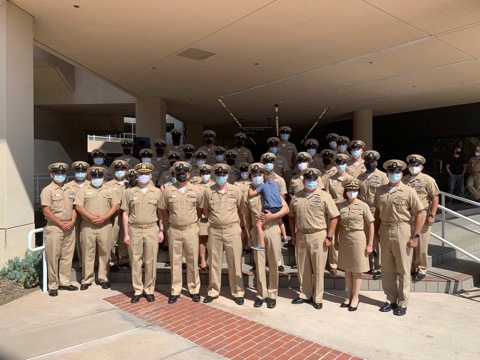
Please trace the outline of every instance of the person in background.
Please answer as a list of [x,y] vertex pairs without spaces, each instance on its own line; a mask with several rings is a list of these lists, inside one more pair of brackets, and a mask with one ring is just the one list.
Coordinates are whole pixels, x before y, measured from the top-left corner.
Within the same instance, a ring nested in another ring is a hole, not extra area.
[[472,195],[475,201],[480,202],[480,146],[477,146],[474,156],[469,159],[468,164],[468,168],[469,176],[467,180],[467,188]]
[[[446,170],[449,176],[449,182],[448,193],[454,194],[455,187],[457,187],[459,196],[464,197],[464,176],[466,172],[467,168],[467,164],[465,158],[462,154],[462,150],[460,146],[455,146],[454,150],[452,155],[450,155],[446,163]],[[452,203],[452,198],[447,198],[447,202]]]

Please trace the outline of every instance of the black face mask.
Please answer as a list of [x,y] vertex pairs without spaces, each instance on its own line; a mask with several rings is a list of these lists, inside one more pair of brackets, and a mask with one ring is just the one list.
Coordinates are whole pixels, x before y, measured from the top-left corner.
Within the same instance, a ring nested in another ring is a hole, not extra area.
[[156,148],[156,154],[160,156],[163,156],[165,152],[163,148]]
[[235,159],[227,159],[226,161],[229,166],[231,166],[235,164]]
[[367,170],[371,171],[376,169],[377,165],[373,162],[365,162],[364,164]]
[[237,140],[236,143],[237,148],[238,147],[242,147],[244,144],[244,142],[240,140]]
[[213,143],[213,139],[211,138],[206,138],[205,141],[206,144],[212,144]]
[[180,140],[181,136],[172,136],[172,140],[175,145],[179,144],[180,142]]
[[130,187],[134,187],[137,186],[138,182],[138,180],[136,179],[131,180],[129,181],[129,185]]
[[185,153],[184,154],[186,159],[191,159],[193,154],[191,153],[187,153],[189,152]]
[[175,177],[178,183],[179,182],[183,182],[187,181],[187,175],[183,173],[184,174],[177,174]]
[[459,151],[455,151],[456,154],[459,155],[463,152],[461,150]]
[[132,154],[131,153],[131,149],[129,148],[124,148],[123,150],[123,154],[128,155]]
[[323,158],[322,161],[324,165],[330,165],[332,161],[330,158]]

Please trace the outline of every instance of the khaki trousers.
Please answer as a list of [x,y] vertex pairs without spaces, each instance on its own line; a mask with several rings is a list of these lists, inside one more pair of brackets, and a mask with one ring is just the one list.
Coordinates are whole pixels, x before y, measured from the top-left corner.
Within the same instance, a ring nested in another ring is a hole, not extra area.
[[[379,232],[382,249],[382,286],[389,302],[398,304],[401,307],[407,307],[409,298],[411,277],[410,272],[412,262],[413,248],[406,248],[411,235],[411,225],[407,223],[394,224],[390,225],[382,222],[380,228]],[[398,284],[397,281],[397,274],[398,276]]]
[[75,247],[75,230],[73,229],[67,232],[64,232],[60,229],[57,230],[45,229],[46,253],[46,259],[48,268],[48,286],[49,290],[54,290],[58,289],[58,286],[66,286],[70,285],[72,261]]
[[80,232],[81,230],[82,218],[79,214],[76,219],[75,228],[75,247],[77,254],[78,261],[82,264],[82,248]]
[[221,278],[223,251],[225,251],[228,269],[230,290],[233,297],[244,297],[244,287],[242,271],[242,251],[241,228],[238,223],[224,229],[215,228],[212,224],[209,228],[208,248],[210,265],[208,295],[212,297],[219,296],[221,288]]
[[467,188],[472,195],[474,199],[475,200],[476,200],[480,199],[480,175],[472,175],[467,178],[466,185]]
[[[426,275],[427,271],[428,259],[428,245],[430,237],[431,231],[431,227],[427,225],[427,210],[422,211],[422,216],[424,220],[424,224],[423,224],[418,245],[417,247],[413,249],[413,255],[412,268],[415,272],[417,269],[420,274]],[[413,227],[411,231],[413,234]]]
[[96,254],[98,250],[98,274],[97,278],[98,282],[108,282],[108,273],[112,239],[112,224],[108,221],[101,226],[97,226],[83,219],[81,229],[81,237],[83,261],[82,266],[82,284],[92,284],[94,280],[94,270]]
[[[128,230],[131,241],[131,243],[128,247],[130,259],[130,263],[132,274],[132,284],[136,295],[149,294],[153,294],[155,288],[156,278],[156,271],[158,248],[158,235],[159,229],[157,224],[153,223],[144,229],[138,226],[130,225]],[[142,282],[142,268],[143,264],[145,271],[145,283]]]
[[129,256],[128,249],[127,245],[123,241],[124,236],[124,232],[122,224],[122,212],[120,211],[113,217],[112,226],[113,240],[112,244],[112,248],[110,258],[110,265],[121,265],[129,263]]
[[327,257],[328,248],[323,245],[326,235],[326,230],[319,231],[312,234],[306,234],[297,229],[296,234],[297,260],[298,270],[298,277],[300,285],[300,293],[299,297],[306,300],[312,299],[315,303],[322,303],[324,290],[324,273]]
[[[264,230],[264,234],[266,250],[265,252],[259,251],[254,251],[254,258],[256,266],[256,282],[257,298],[264,299],[267,297],[272,299],[276,299],[278,294],[279,279],[278,268],[276,264],[281,252],[281,231],[278,225],[273,226]],[[268,258],[269,270],[268,286],[267,288],[266,265],[266,261]],[[251,233],[252,237],[256,237],[257,235],[256,227],[253,227]]]
[[198,265],[199,244],[198,239],[199,229],[197,223],[195,223],[183,229],[176,228],[170,225],[168,232],[171,267],[171,295],[180,295],[182,288],[182,265],[184,256],[185,256],[187,268],[187,286],[190,294],[198,294],[200,290],[200,278],[197,263]]

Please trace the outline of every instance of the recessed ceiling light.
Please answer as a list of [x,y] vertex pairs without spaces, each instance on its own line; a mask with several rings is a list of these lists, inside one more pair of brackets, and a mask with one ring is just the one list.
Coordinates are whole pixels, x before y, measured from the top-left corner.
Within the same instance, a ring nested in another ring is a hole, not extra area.
[[373,64],[373,61],[370,61],[369,64]]
[[73,7],[76,8],[80,8],[80,5],[76,4],[74,4]]
[[260,64],[257,62],[253,64],[256,66]]
[[153,71],[154,70],[158,69],[156,67],[152,67]]

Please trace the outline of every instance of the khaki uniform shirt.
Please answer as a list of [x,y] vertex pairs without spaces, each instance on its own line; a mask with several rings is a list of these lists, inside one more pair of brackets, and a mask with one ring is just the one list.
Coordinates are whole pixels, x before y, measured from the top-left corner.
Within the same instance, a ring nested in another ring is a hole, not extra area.
[[201,208],[209,210],[209,216],[208,218],[209,222],[215,225],[228,225],[240,222],[239,213],[245,214],[245,204],[241,190],[237,187],[231,184],[227,183],[223,192],[220,192],[216,184],[210,187],[206,188],[201,206]]
[[207,148],[206,144],[197,149],[197,151],[201,150],[207,154],[206,163],[207,164],[212,166],[217,163],[215,157],[216,156],[215,151],[217,147],[216,146],[212,144],[210,148]]
[[275,162],[274,163],[274,167],[273,171],[277,174],[283,177],[285,177],[286,173],[292,168],[288,164],[288,160],[282,155],[278,155],[277,153],[277,158]]
[[165,186],[166,183],[171,182],[172,178],[172,175],[170,171],[168,169],[161,174],[159,179],[156,184],[158,186]]
[[72,190],[75,194],[75,195],[84,187],[90,183],[90,181],[86,180],[83,182],[82,186],[79,186],[75,180],[72,180],[65,185],[68,189]]
[[156,157],[153,157],[152,160],[152,164],[160,176],[164,171],[169,169],[170,168],[170,164],[168,159],[165,157],[160,158]]
[[110,187],[115,193],[120,204],[123,199],[125,191],[127,187],[128,182],[126,181],[122,184],[118,182],[118,181],[114,179],[106,183],[106,185]]
[[313,158],[310,166],[311,168],[315,168],[319,170],[321,170],[323,167],[323,160],[322,156],[321,156],[317,153],[316,153]]
[[327,229],[328,221],[331,219],[339,216],[339,212],[330,194],[317,188],[313,193],[307,193],[303,190],[299,191],[292,199],[290,206],[289,217],[295,217],[295,223],[296,229],[307,234],[316,232]]
[[348,165],[346,171],[347,173],[355,178],[358,178],[359,175],[366,172],[366,168],[364,164],[364,163],[363,159],[361,162],[353,162]]
[[[82,190],[78,192],[75,199],[74,204],[82,206],[91,214],[97,216],[101,216],[105,214],[114,206],[119,204],[120,202],[116,194],[113,189],[106,185],[104,185],[99,189],[95,188],[88,184],[82,188]],[[90,222],[90,220],[82,216],[83,221]]]
[[374,203],[373,205],[376,210],[378,208],[380,220],[385,223],[407,223],[411,221],[413,216],[420,211],[424,210],[425,208],[422,204],[416,192],[411,188],[405,185],[401,182],[399,182],[396,188],[391,191],[389,185],[383,185],[378,188],[375,197]]
[[349,231],[353,231],[364,230],[365,224],[369,224],[374,221],[374,217],[371,211],[369,206],[364,202],[358,199],[354,199],[354,200],[350,205],[347,199],[337,204],[340,214],[340,225],[344,230]]
[[[53,181],[43,189],[40,195],[41,205],[50,207],[51,212],[61,221],[69,221],[72,219],[73,209],[73,205],[75,198],[75,192],[67,187],[66,185],[60,186]],[[50,222],[47,222],[46,230],[57,230],[64,231],[56,225]]]
[[227,183],[233,184],[240,179],[240,170],[239,170],[233,166],[231,166],[231,167],[227,181],[229,182]]
[[[471,157],[468,162],[468,170],[470,173],[475,172],[480,172],[480,157]],[[480,175],[480,174],[475,175],[477,176]]]
[[336,203],[344,200],[343,193],[344,193],[344,189],[342,183],[343,181],[348,180],[355,179],[350,175],[345,173],[341,179],[339,177],[337,172],[335,175],[326,178],[325,187],[325,191],[329,193],[332,197]]
[[184,154],[182,146],[182,144],[180,144],[176,146],[172,144],[168,144],[165,151],[166,156],[171,151],[176,151],[180,156],[180,160],[183,160],[184,158]]
[[296,145],[288,141],[286,142],[280,142],[278,145],[278,150],[276,156],[281,155],[286,158],[289,169],[292,169],[294,164],[296,163],[297,156],[298,154],[297,150]]
[[239,148],[235,147],[229,150],[233,150],[237,152],[236,162],[235,165],[237,168],[240,167],[241,163],[245,162],[249,164],[253,163],[254,159],[253,158],[252,152],[247,148],[243,146]]
[[303,178],[304,177],[299,174],[296,174],[291,178],[288,190],[289,195],[290,194],[295,194],[300,191],[304,189]]
[[278,183],[280,189],[280,193],[282,196],[287,194],[287,189],[285,180],[280,176],[274,172],[269,173],[271,174],[265,174],[264,178],[266,179],[264,180],[270,180],[274,181]]
[[121,207],[122,210],[129,212],[129,224],[140,225],[147,225],[158,222],[158,218],[157,209],[159,209],[161,194],[161,190],[151,185],[147,185],[145,194],[138,186],[132,188],[128,188],[125,192]]
[[201,204],[203,193],[204,191],[200,188],[187,182],[184,192],[182,192],[177,184],[167,187],[162,194],[160,200],[159,209],[168,210],[169,214],[169,218],[168,218],[170,225],[181,227],[192,225],[198,221],[198,214],[197,209],[199,209]]
[[325,167],[323,164],[319,170],[322,172],[322,179],[326,184],[326,178],[330,177],[337,173],[337,170],[336,166],[331,165],[333,166],[329,169],[325,169]]
[[434,197],[439,195],[439,189],[435,179],[428,175],[423,173],[419,173],[416,177],[412,178],[408,175],[406,175],[402,178],[402,182],[406,185],[414,189],[423,205],[423,208],[428,210],[430,208],[432,201]]
[[387,175],[383,172],[377,169],[376,169],[370,174],[364,173],[358,176],[358,180],[361,182],[358,197],[361,201],[366,202],[369,206],[373,214],[375,214],[375,209],[373,206],[376,191],[381,185],[385,185],[389,183]]
[[246,192],[248,197],[248,189],[250,188],[251,180],[252,179],[245,179],[247,180],[240,179],[233,184],[238,187],[245,195]]

